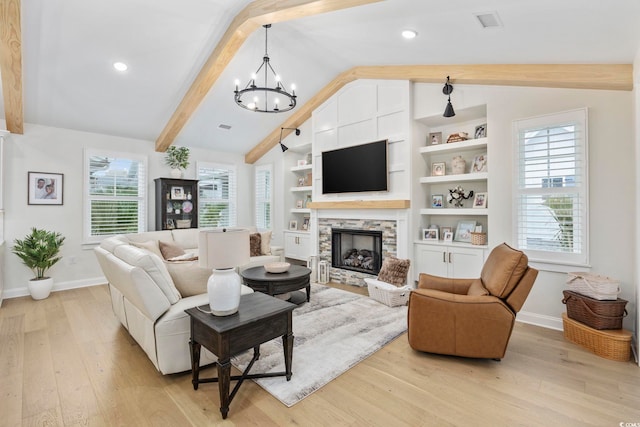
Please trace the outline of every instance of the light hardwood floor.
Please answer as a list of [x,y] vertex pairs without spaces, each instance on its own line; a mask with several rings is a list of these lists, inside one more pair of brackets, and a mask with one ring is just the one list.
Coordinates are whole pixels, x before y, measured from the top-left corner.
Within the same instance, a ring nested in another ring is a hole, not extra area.
[[[596,356],[564,340],[561,332],[517,323],[507,354],[501,362],[465,359],[418,353],[409,348],[405,334],[304,400],[289,409],[250,380],[245,381],[231,405],[228,420],[220,419],[217,384],[203,384],[197,392],[192,389],[189,374],[161,376],[112,313],[106,285],[53,293],[47,300],[33,301],[28,297],[6,300],[0,310],[0,426],[80,425],[113,426],[212,426],[216,425],[297,426],[565,426],[618,426],[622,423],[640,423],[640,370],[635,364],[610,361]],[[216,371],[208,367],[204,375]]]

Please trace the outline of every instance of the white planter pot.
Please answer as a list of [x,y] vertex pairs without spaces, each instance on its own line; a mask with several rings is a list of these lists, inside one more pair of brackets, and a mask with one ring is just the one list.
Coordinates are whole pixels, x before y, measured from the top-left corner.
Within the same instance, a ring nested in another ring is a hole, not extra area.
[[39,300],[44,299],[48,297],[52,289],[54,282],[53,278],[48,277],[43,279],[37,280],[33,279],[28,281],[28,288],[31,295],[34,300]]
[[183,173],[182,170],[176,168],[172,168],[170,172],[172,178],[176,179],[180,179],[183,177]]

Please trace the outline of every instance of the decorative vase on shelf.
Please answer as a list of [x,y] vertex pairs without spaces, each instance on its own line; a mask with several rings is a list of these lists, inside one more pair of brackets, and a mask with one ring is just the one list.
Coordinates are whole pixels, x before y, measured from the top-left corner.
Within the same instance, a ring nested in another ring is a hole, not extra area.
[[172,168],[170,172],[172,178],[177,179],[181,179],[183,176],[183,171],[180,169],[176,168]]
[[453,158],[452,163],[452,173],[455,174],[465,174],[466,162],[462,157],[463,156],[457,156]]
[[304,205],[305,208],[309,208],[309,204],[312,202],[311,195],[307,195],[306,198]]

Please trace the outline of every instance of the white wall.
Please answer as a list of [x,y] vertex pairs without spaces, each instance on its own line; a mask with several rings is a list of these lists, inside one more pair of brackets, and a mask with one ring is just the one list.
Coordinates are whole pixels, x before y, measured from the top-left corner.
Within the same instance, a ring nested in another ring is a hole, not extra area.
[[[489,221],[490,247],[501,242],[513,243],[512,210],[512,193],[514,146],[512,131],[512,120],[580,108],[588,106],[589,112],[590,250],[592,271],[622,280],[622,293],[620,297],[629,301],[627,308],[631,314],[624,320],[625,328],[633,330],[636,310],[635,232],[636,222],[636,175],[635,141],[633,125],[633,96],[630,92],[620,91],[587,90],[455,85],[451,97],[454,108],[464,108],[483,104],[487,105],[487,131],[492,154],[488,161],[491,176],[488,189],[491,214]],[[561,329],[560,317],[565,308],[561,302],[566,274],[562,272],[541,271],[519,319]],[[414,92],[414,118],[442,114],[447,100],[441,92],[442,85],[416,84]]]
[[[91,246],[83,245],[82,238],[83,210],[83,153],[85,148],[92,148],[148,155],[148,228],[152,230],[155,226],[154,206],[155,202],[153,178],[169,176],[169,168],[164,165],[164,154],[155,152],[155,142],[110,136],[36,125],[25,124],[24,135],[10,135],[5,142],[5,183],[4,202],[5,238],[8,245],[5,256],[5,298],[27,295],[26,283],[32,276],[31,271],[21,263],[17,256],[9,252],[14,238],[23,238],[33,226],[63,233],[66,239],[61,252],[64,258],[48,272],[56,281],[55,290],[105,282]],[[196,160],[233,164],[237,165],[238,179],[238,225],[253,225],[253,166],[244,164],[244,156],[193,148],[190,157],[191,164],[185,172],[185,178],[195,178]],[[64,206],[36,206],[27,204],[27,175],[29,171],[60,173],[64,174]]]

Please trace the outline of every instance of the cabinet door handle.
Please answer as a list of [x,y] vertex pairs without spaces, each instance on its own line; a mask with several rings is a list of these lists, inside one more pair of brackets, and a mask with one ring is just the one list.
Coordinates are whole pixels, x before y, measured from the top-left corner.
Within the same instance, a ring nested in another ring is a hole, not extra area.
[[450,252],[448,257],[449,259],[449,263],[452,263],[452,256],[450,255],[452,255]]
[[443,256],[443,263],[446,263],[446,251],[444,251],[442,252]]

